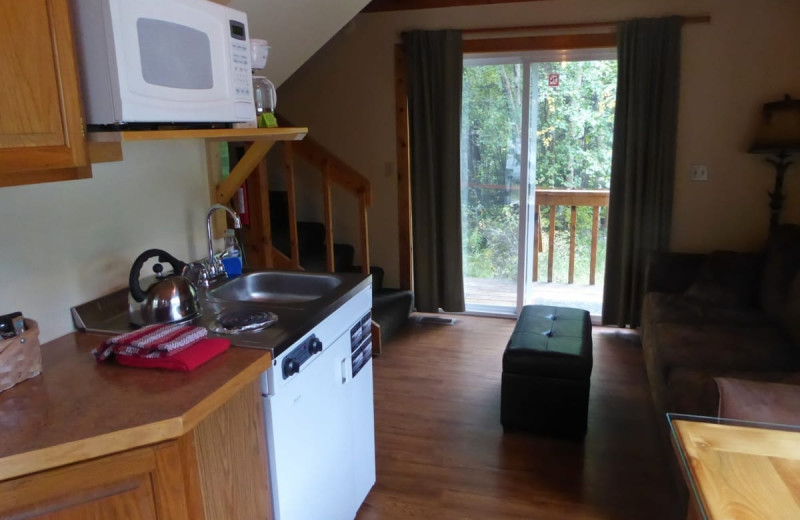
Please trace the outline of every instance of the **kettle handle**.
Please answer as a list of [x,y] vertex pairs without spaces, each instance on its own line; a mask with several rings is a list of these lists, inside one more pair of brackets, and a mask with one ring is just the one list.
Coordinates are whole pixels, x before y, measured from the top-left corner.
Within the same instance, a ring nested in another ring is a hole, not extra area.
[[153,257],[158,257],[159,262],[166,262],[171,265],[175,274],[181,274],[186,265],[185,263],[177,259],[167,252],[159,249],[148,249],[137,257],[132,265],[129,277],[129,286],[130,292],[135,301],[142,302],[146,299],[147,295],[141,287],[139,281],[139,277],[141,269],[146,261]]

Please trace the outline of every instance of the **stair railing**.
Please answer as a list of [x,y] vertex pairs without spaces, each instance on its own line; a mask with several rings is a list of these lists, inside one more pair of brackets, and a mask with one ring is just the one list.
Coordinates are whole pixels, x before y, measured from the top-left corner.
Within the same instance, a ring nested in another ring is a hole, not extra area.
[[334,184],[339,186],[356,197],[358,204],[360,258],[362,272],[368,275],[370,263],[368,227],[368,209],[372,203],[372,192],[370,180],[358,172],[313,139],[306,137],[303,141],[284,142],[283,159],[288,198],[291,254],[290,259],[294,268],[300,268],[299,257],[299,244],[297,234],[297,225],[294,158],[299,157],[314,168],[322,173],[322,194],[325,232],[326,258],[326,267],[329,272],[334,272],[333,203],[332,196],[332,188]]

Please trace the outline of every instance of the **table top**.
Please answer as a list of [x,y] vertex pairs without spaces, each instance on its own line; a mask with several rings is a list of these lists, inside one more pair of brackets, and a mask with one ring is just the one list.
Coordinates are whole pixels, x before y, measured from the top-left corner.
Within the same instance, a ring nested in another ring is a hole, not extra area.
[[668,414],[674,447],[683,465],[684,475],[696,501],[700,518],[717,520],[722,519],[789,519],[800,518],[800,426],[772,424],[708,417]]

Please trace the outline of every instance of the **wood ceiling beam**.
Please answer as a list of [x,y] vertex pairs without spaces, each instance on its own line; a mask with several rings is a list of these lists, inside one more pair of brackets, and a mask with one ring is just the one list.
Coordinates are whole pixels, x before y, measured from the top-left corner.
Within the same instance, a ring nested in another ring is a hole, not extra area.
[[421,9],[443,8],[463,6],[472,6],[524,2],[539,1],[542,0],[372,0],[361,12],[376,12]]

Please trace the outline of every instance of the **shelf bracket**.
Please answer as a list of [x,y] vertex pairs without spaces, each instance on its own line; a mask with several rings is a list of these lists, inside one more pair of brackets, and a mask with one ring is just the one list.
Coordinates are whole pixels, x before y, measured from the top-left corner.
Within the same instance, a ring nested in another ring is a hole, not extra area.
[[245,181],[263,159],[274,143],[274,141],[253,141],[243,156],[225,179],[217,185],[216,196],[216,202],[223,204],[227,204],[229,200],[233,197],[236,191]]

